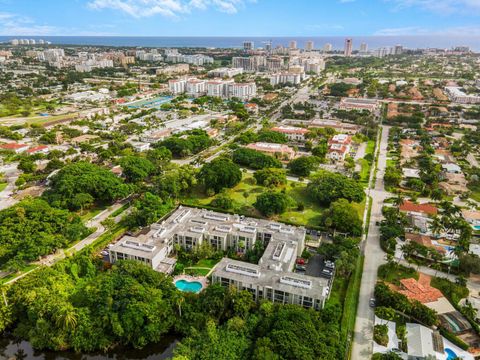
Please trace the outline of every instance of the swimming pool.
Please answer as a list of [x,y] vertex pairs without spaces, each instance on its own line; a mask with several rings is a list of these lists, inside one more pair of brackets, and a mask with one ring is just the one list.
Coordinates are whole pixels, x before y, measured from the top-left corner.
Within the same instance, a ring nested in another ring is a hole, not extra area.
[[445,354],[447,355],[447,359],[445,360],[452,360],[458,357],[457,356],[457,355],[452,349],[448,348],[443,349],[445,350]]
[[480,225],[476,225],[472,227],[475,229],[476,230],[480,230]]
[[186,292],[198,293],[202,288],[203,287],[201,283],[197,281],[190,281],[182,279],[175,282],[175,286],[181,291]]

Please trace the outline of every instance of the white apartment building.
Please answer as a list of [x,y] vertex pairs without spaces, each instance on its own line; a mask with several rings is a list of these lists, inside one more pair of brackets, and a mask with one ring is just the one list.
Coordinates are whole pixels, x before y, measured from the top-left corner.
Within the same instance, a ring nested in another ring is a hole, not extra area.
[[212,77],[216,77],[221,78],[228,77],[230,78],[243,73],[243,68],[229,68],[224,67],[220,68],[214,69],[208,72],[208,75]]
[[186,85],[187,81],[186,79],[177,79],[175,80],[169,80],[168,84],[169,88],[169,91],[173,93],[172,94],[176,95],[185,93],[186,89]]
[[109,255],[111,263],[125,259],[140,261],[158,271],[168,273],[172,271],[176,260],[169,257],[176,245],[189,250],[206,243],[218,250],[226,251],[230,249],[240,253],[253,248],[258,242],[265,247],[265,251],[258,264],[250,264],[225,258],[218,263],[212,274],[212,282],[227,286],[234,286],[239,289],[250,291],[257,302],[263,299],[284,304],[294,304],[319,310],[323,307],[330,294],[333,270],[328,278],[308,276],[292,272],[296,259],[303,253],[306,233],[305,229],[261,219],[247,218],[243,216],[226,214],[199,209],[180,206],[168,219],[152,225],[149,232],[135,237],[125,236],[109,248]]
[[451,101],[454,102],[462,104],[473,104],[480,103],[480,96],[476,95],[471,95],[467,94],[459,87],[445,87],[445,89]]
[[248,100],[256,96],[257,92],[257,88],[255,82],[250,82],[252,83],[232,83],[228,85],[228,97],[231,98],[237,98],[243,101]]
[[291,84],[296,85],[300,84],[303,78],[301,74],[292,73],[288,72],[280,72],[282,73],[277,73],[270,76],[270,83],[273,87],[274,86],[281,84]]
[[196,97],[200,96],[205,95],[206,91],[206,81],[194,78],[186,81],[186,83],[185,92],[190,96]]

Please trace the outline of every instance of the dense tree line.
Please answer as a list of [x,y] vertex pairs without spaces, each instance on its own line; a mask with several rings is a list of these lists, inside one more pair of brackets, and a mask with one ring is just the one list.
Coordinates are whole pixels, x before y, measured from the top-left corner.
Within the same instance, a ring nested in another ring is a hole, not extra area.
[[26,199],[11,207],[0,211],[0,264],[4,265],[6,269],[16,270],[22,266],[25,262],[37,260],[39,256],[49,254],[55,249],[66,247],[71,242],[80,240],[87,235],[89,231],[82,223],[78,216],[70,213],[66,210],[52,208],[46,201],[39,199]]
[[322,171],[314,177],[307,187],[310,196],[321,204],[328,205],[332,202],[337,200],[343,198],[349,201],[360,202],[364,200],[365,196],[363,188],[356,181],[341,174],[324,171]]
[[53,176],[50,181],[49,188],[43,196],[52,206],[66,208],[76,210],[91,206],[96,201],[111,203],[112,201],[126,197],[129,193],[129,187],[119,178],[110,171],[97,165],[86,162],[77,162],[66,166]]
[[239,148],[233,152],[233,161],[237,164],[248,167],[253,169],[274,168],[280,168],[283,166],[279,160],[255,150],[251,149],[243,148]]
[[193,130],[174,135],[169,137],[163,141],[159,142],[155,147],[164,147],[171,151],[172,155],[177,158],[187,157],[198,153],[206,149],[212,145],[213,141],[204,130],[200,130],[196,129],[198,130]]

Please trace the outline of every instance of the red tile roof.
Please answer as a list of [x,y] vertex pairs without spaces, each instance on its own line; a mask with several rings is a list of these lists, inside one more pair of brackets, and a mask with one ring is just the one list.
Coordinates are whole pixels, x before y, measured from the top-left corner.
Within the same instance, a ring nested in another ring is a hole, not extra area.
[[34,153],[48,148],[48,146],[44,145],[38,145],[40,146],[33,147],[27,150],[26,152],[29,153]]
[[10,150],[14,150],[23,148],[29,146],[25,144],[10,143],[8,144],[2,144],[1,143],[0,148]]
[[418,281],[412,278],[404,279],[399,280],[403,289],[398,292],[404,295],[408,298],[412,300],[416,300],[424,304],[427,303],[434,302],[443,297],[443,294],[437,289],[430,286],[430,279],[426,277],[421,274]]
[[416,204],[412,202],[408,201],[404,201],[400,206],[400,210],[406,212],[417,212],[424,213],[430,215],[435,215],[438,213],[438,209],[434,206],[430,204]]

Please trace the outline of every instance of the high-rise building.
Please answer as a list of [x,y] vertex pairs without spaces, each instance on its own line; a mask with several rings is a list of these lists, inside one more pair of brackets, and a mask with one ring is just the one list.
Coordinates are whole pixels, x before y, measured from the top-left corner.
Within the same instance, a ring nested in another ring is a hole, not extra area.
[[243,49],[246,51],[254,50],[254,42],[252,41],[244,41],[243,44]]
[[296,49],[297,49],[297,42],[293,40],[291,41],[290,41],[289,45],[289,49],[293,50]]
[[326,52],[331,52],[333,47],[332,44],[328,43],[326,43],[323,48],[323,51]]
[[360,48],[360,53],[367,53],[368,51],[368,44],[364,43],[361,43]]
[[403,46],[401,45],[396,45],[394,49],[394,55],[401,55],[403,52]]
[[346,40],[345,38],[344,55],[344,56],[349,57],[352,55],[352,47],[353,45],[352,40],[351,38],[347,38]]
[[272,45],[271,41],[267,41],[265,44],[265,50],[269,52],[272,50]]
[[305,50],[308,51],[312,51],[314,49],[314,45],[313,41],[307,41],[305,46]]

